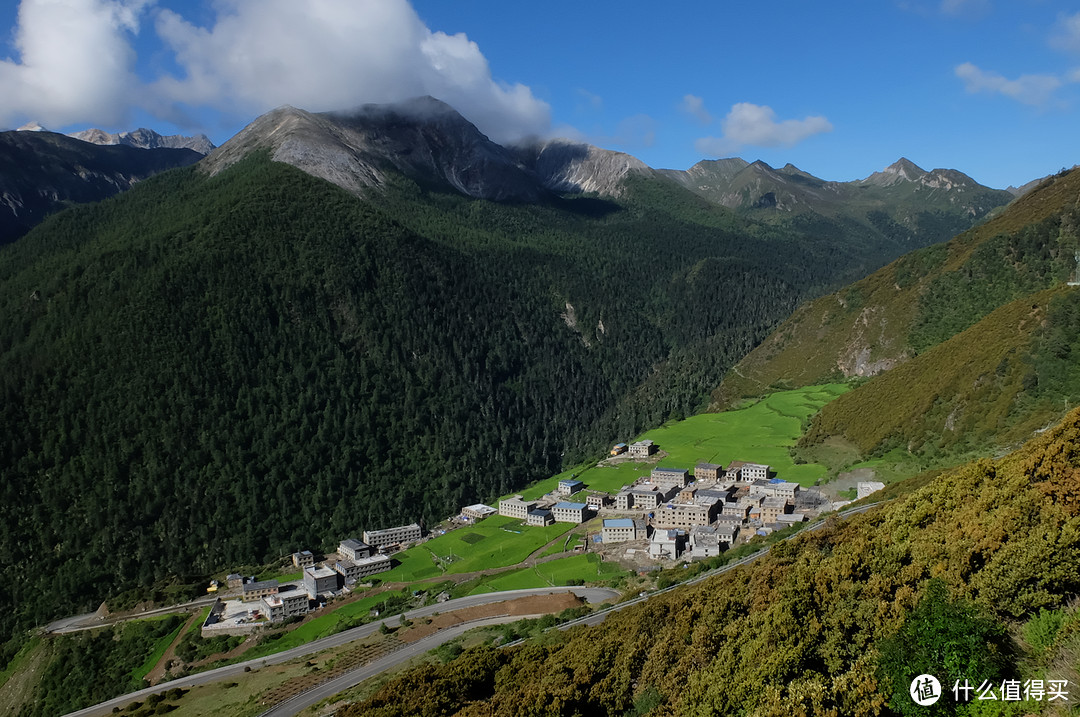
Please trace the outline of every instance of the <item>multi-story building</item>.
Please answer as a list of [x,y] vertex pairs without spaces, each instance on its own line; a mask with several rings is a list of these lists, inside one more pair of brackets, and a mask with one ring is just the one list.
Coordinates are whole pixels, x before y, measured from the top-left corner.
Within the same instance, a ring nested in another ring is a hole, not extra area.
[[264,597],[270,595],[276,595],[279,591],[279,582],[276,580],[269,580],[265,581],[251,582],[245,583],[242,587],[241,598],[243,602],[252,602],[260,600]]
[[651,488],[645,488],[641,487],[635,488],[630,491],[632,498],[632,504],[633,508],[643,510],[651,510],[655,508],[660,504],[664,497],[655,486]]
[[290,586],[289,590],[280,592],[275,595],[270,595],[262,598],[265,613],[272,622],[277,622],[291,617],[305,615],[309,609],[309,597],[307,592],[303,589]]
[[603,520],[602,535],[603,543],[610,544],[635,540],[643,540],[647,538],[647,527],[645,521],[640,519],[620,518],[622,519],[607,519]]
[[583,503],[573,503],[564,501],[555,504],[551,509],[555,522],[580,523],[586,519],[587,508],[587,504]]
[[767,480],[769,473],[769,466],[767,465],[741,461],[732,461],[726,470],[725,477],[744,482],[751,482],[755,480]]
[[630,444],[628,448],[628,452],[631,457],[640,458],[646,458],[654,453],[658,450],[658,446],[652,441],[647,439]]
[[723,548],[717,528],[711,526],[699,525],[690,529],[689,536],[689,543],[691,558],[706,558],[718,556]]
[[610,456],[616,456],[621,454],[627,451],[627,443],[616,443],[612,448],[610,452]]
[[529,512],[537,506],[537,501],[524,501],[521,495],[516,495],[510,498],[499,501],[499,515],[526,520]]
[[735,517],[740,521],[745,520],[749,515],[752,505],[748,502],[742,500],[734,502],[727,502],[722,505],[722,515]]
[[598,512],[610,502],[610,498],[606,494],[600,493],[590,493],[586,498],[586,503],[590,511]]
[[557,490],[560,495],[570,496],[580,491],[585,487],[582,481],[570,479],[559,480]]
[[697,482],[707,482],[714,483],[719,482],[724,475],[724,471],[723,466],[717,464],[705,463],[700,463],[695,466],[694,473],[694,480]]
[[472,520],[477,521],[481,520],[487,516],[495,514],[497,511],[493,508],[484,504],[475,504],[462,508],[461,515]]
[[422,529],[417,523],[394,527],[380,530],[364,531],[363,536],[363,541],[377,549],[381,549],[386,546],[418,541],[422,536]]
[[701,525],[708,525],[715,519],[717,512],[715,505],[701,505],[694,503],[666,503],[656,507],[652,525],[657,529],[686,528]]
[[345,585],[368,576],[392,569],[392,561],[387,555],[374,555],[369,557],[363,557],[355,560],[343,559],[335,562],[332,569],[343,577]]
[[762,502],[760,508],[762,522],[767,525],[776,522],[779,515],[785,514],[787,511],[788,503],[784,498],[772,496],[773,497],[766,497]]
[[784,481],[777,479],[772,479],[765,485],[765,491],[767,495],[778,497],[788,500],[794,500],[799,492],[800,488],[798,483]]
[[615,495],[615,506],[616,510],[623,511],[628,510],[634,507],[633,496],[632,492],[625,488]]
[[689,471],[685,469],[666,468],[662,467],[656,467],[651,471],[650,482],[663,489],[677,488],[681,490],[689,484]]
[[324,566],[305,568],[303,572],[303,582],[304,588],[310,598],[315,600],[318,596],[336,592],[338,587],[339,574],[333,570]]
[[733,545],[740,531],[740,524],[732,521],[718,521],[716,527],[718,539],[729,547]]
[[675,560],[682,554],[686,543],[686,534],[684,530],[655,530],[650,541],[649,550],[650,557],[657,559],[663,558]]
[[360,541],[351,538],[341,541],[338,548],[338,554],[343,558],[353,561],[369,557],[375,553],[375,548],[365,542]]
[[555,520],[551,510],[543,508],[533,508],[527,513],[526,520],[527,525],[541,527],[547,526],[553,524]]
[[303,550],[293,554],[292,558],[294,566],[302,568],[313,566],[315,561],[314,555],[310,550]]

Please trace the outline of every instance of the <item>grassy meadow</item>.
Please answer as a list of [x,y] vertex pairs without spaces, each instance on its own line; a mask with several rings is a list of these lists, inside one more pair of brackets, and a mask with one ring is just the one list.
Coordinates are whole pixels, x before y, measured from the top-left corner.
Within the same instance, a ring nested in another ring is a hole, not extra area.
[[[590,489],[614,494],[623,486],[650,472],[656,465],[691,469],[700,462],[726,465],[735,460],[769,464],[779,478],[808,486],[827,475],[827,467],[817,463],[795,464],[789,451],[803,432],[806,422],[826,404],[849,390],[847,384],[827,384],[775,393],[749,406],[720,413],[702,414],[649,431],[633,440],[652,439],[667,456],[659,460],[654,458],[647,462],[627,462],[614,466],[590,466],[571,471]],[[541,483],[552,481],[552,487],[565,473]],[[535,486],[527,494],[536,493]]]

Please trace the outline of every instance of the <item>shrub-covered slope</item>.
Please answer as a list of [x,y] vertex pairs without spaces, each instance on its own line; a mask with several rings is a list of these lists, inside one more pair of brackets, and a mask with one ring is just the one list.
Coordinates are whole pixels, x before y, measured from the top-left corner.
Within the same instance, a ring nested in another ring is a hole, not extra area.
[[[925,670],[950,687],[954,680],[1063,679],[1077,670],[1076,615],[1067,629],[1013,631],[1041,637],[1033,643],[1009,638],[1011,626],[1040,627],[1080,591],[1080,411],[1074,411],[1058,426],[1000,461],[982,460],[946,472],[903,498],[779,545],[756,563],[609,616],[601,626],[576,629],[548,644],[507,649],[477,648],[445,665],[419,667],[392,681],[366,702],[349,708],[344,715],[514,715],[648,714],[657,717],[669,715],[741,714],[750,716],[984,713],[985,703],[956,710],[949,696],[933,712],[914,707],[905,693],[911,677]],[[1054,706],[1045,701],[1025,704],[1023,713],[1045,713]]]
[[1061,283],[1070,278],[1080,236],[1077,232],[1077,201],[1080,196],[1080,172],[1069,171],[1052,178],[1005,209],[999,216],[942,244],[916,250],[846,288],[803,305],[766,340],[737,365],[712,395],[712,408],[718,409],[778,387],[798,387],[841,377],[872,376],[886,371],[969,327],[1000,306],[1027,295]]

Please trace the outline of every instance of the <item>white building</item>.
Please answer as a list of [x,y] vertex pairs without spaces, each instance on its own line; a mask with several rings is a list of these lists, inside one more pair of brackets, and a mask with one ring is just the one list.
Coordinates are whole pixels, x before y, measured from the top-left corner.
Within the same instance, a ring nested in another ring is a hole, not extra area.
[[530,510],[534,509],[537,505],[537,501],[524,501],[521,495],[516,495],[510,498],[499,501],[499,515],[526,520]]
[[364,531],[363,536],[364,542],[378,549],[384,546],[418,541],[422,536],[422,530],[417,523],[378,530]]
[[620,518],[622,519],[607,519],[603,520],[602,537],[603,543],[610,544],[635,540],[642,540],[647,538],[647,527],[645,521],[640,519]]
[[588,508],[586,503],[558,502],[551,509],[555,522],[579,523],[584,522]]

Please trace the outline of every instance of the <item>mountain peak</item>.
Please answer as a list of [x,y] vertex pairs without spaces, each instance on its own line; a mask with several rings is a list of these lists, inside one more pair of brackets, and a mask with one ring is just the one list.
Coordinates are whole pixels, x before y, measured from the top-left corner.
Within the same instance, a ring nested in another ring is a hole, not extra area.
[[874,173],[860,182],[863,184],[884,187],[892,186],[904,182],[915,182],[925,177],[928,173],[910,160],[902,156],[901,158],[881,171]]
[[49,131],[39,123],[36,121],[31,121],[16,129],[16,131],[41,132],[45,132]]
[[343,111],[313,113],[287,106],[276,109],[260,117],[210,155],[202,166],[211,174],[218,173],[256,149],[270,149],[272,159],[292,165],[312,175],[325,179],[357,195],[385,185],[389,172],[399,172],[425,186],[448,188],[471,197],[502,201],[537,201],[548,193],[536,176],[525,168],[510,151],[494,143],[452,107],[432,97],[419,97],[401,102],[382,105],[370,104]]
[[900,159],[887,167],[883,172],[887,173],[902,175],[905,179],[912,181],[927,173],[921,168],[910,160],[902,156]]

